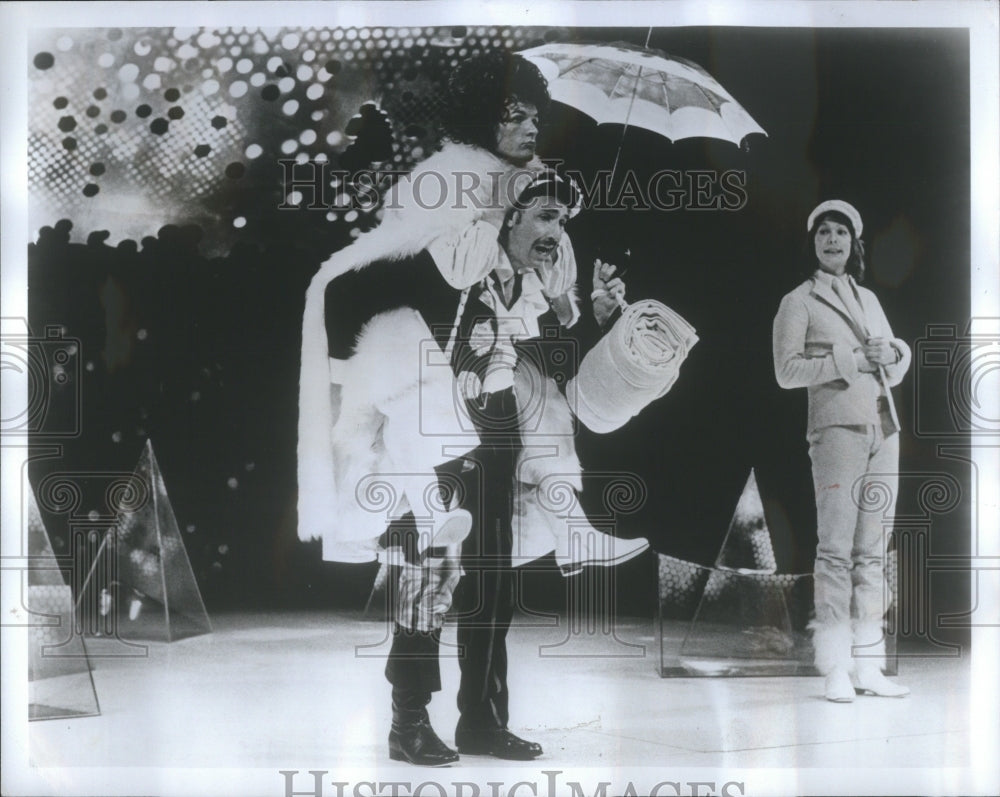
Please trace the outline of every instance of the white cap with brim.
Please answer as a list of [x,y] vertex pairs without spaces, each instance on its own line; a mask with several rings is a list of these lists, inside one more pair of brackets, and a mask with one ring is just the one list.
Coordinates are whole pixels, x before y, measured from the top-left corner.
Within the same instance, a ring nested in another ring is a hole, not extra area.
[[807,231],[812,229],[815,220],[821,215],[827,212],[833,211],[838,212],[847,217],[854,229],[855,236],[860,238],[862,234],[863,226],[859,212],[850,204],[841,200],[836,199],[825,201],[821,203],[810,213],[807,223]]

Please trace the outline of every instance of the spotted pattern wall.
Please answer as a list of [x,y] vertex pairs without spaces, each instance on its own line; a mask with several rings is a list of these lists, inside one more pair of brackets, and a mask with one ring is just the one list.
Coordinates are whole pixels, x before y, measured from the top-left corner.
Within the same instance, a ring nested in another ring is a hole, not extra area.
[[[437,147],[437,123],[448,74],[462,58],[493,48],[519,49],[560,36],[560,29],[482,27],[478,28],[233,28],[213,29],[52,29],[36,33],[30,51],[28,168],[31,223],[35,230],[65,217],[74,222],[74,236],[82,240],[96,230],[108,230],[111,243],[152,235],[164,224],[196,224],[203,230],[202,251],[224,252],[238,239],[262,240],[273,231],[264,221],[280,205],[302,203],[303,196],[285,191],[281,159],[329,164],[334,169],[351,148],[361,146],[369,162],[406,170]],[[366,223],[349,204],[344,181],[330,180],[329,210],[321,215],[322,222],[360,228]],[[382,127],[383,146],[364,143],[365,134],[376,135]]]

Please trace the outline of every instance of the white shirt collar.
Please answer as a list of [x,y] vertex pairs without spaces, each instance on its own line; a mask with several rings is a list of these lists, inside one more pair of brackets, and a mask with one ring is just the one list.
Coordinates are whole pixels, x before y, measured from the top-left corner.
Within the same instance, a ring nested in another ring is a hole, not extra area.
[[822,269],[817,268],[813,277],[826,286],[832,288],[834,279],[839,279],[853,288],[856,284],[851,275],[846,272],[842,275],[836,276]]

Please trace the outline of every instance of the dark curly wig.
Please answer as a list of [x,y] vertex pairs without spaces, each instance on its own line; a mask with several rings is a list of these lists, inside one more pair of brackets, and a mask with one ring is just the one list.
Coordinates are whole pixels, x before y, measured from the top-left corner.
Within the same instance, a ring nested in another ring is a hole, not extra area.
[[806,278],[811,277],[820,266],[815,251],[815,242],[816,234],[821,223],[827,220],[834,221],[847,227],[851,233],[851,249],[846,266],[846,272],[850,275],[860,284],[863,280],[866,269],[864,244],[856,234],[852,223],[846,216],[837,211],[827,211],[817,217],[807,235],[803,251],[802,272]]
[[537,67],[519,55],[503,50],[498,50],[470,58],[459,64],[450,78],[448,106],[443,119],[445,137],[455,142],[478,146],[494,152],[496,145],[496,127],[502,121],[508,103],[513,100],[534,105],[541,116],[547,112],[550,100],[546,81]]

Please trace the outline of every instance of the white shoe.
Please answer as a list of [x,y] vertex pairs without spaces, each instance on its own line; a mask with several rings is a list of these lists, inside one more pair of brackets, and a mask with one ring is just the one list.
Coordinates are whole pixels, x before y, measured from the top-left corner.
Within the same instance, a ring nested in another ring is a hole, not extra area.
[[903,697],[910,694],[909,688],[886,678],[877,664],[873,662],[857,662],[856,671],[852,675],[854,689],[859,694],[868,694],[884,697]]
[[846,670],[838,667],[829,672],[826,677],[825,684],[825,697],[828,701],[840,703],[846,703],[853,702],[855,695],[855,690],[850,676]]
[[[649,541],[645,538],[625,539],[617,538],[594,529],[571,536],[571,551],[567,554],[557,553],[556,559],[563,576],[567,577],[579,573],[585,566],[598,566],[609,567],[623,563],[639,555],[649,548]],[[580,545],[573,544],[578,538]]]

